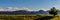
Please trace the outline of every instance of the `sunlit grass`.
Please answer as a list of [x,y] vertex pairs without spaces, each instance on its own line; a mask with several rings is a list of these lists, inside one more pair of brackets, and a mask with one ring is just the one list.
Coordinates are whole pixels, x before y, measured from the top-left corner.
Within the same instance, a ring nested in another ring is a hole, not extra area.
[[[19,16],[12,16],[14,15],[10,16],[0,16],[0,20],[33,20],[39,18],[41,18],[47,16],[52,16],[54,15],[46,14],[40,14],[38,15],[31,15]],[[59,15],[55,15],[57,16],[53,16],[55,17],[49,20],[60,20],[60,16]]]

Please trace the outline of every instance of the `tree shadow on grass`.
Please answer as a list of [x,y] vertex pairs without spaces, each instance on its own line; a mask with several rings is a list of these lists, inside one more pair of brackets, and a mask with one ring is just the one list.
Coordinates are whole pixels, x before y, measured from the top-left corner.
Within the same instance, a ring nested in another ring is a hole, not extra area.
[[34,19],[35,20],[49,20],[55,17],[51,16],[45,16],[45,17]]

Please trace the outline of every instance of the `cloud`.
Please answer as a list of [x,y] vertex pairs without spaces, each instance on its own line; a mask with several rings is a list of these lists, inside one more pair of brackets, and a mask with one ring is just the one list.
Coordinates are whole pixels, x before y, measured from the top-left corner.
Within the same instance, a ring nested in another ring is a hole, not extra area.
[[41,8],[41,9],[34,10],[29,8],[23,7],[8,7],[6,8],[0,8],[0,11],[12,11],[21,10],[32,11],[37,11],[42,10],[46,11],[50,9]]
[[43,8],[39,10],[43,10],[46,11],[50,9]]
[[0,8],[0,11],[4,11],[4,9],[2,8]]
[[22,10],[32,11],[34,11],[30,9],[25,7],[19,8],[21,7],[8,7],[6,8],[0,8],[0,11],[11,11]]

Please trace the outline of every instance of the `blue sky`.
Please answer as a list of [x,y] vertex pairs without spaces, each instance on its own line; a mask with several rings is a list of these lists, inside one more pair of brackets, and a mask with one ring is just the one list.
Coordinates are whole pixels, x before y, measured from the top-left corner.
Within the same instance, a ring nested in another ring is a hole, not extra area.
[[0,7],[6,8],[9,7],[21,7],[19,8],[24,7],[29,8],[34,10],[43,9],[50,9],[50,8],[55,6],[56,8],[60,8],[60,0],[0,0]]

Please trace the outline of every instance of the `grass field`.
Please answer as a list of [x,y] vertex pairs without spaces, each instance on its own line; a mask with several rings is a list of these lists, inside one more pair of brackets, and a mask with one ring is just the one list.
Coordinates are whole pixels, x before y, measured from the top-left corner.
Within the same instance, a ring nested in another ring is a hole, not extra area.
[[47,14],[42,14],[38,15],[0,15],[0,20],[38,20],[36,19],[45,20],[60,20],[60,16],[54,16]]

